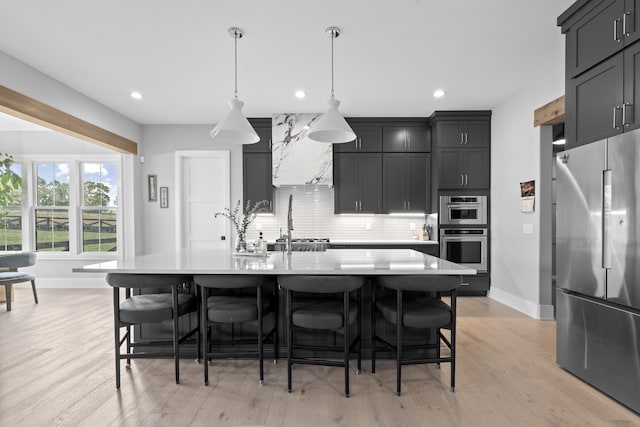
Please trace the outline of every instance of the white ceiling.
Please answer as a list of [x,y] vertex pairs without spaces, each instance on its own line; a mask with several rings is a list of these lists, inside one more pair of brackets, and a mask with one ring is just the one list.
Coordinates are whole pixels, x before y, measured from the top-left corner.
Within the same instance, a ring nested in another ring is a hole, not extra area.
[[[266,0],[157,0],[65,1],[0,0],[0,50],[18,59],[141,124],[205,124],[218,122],[227,110],[227,102],[233,95],[233,41],[226,29],[235,25],[245,30],[245,37],[238,42],[238,93],[248,117],[268,116],[280,112],[324,112],[330,93],[330,39],[323,33],[328,26],[339,26],[343,32],[335,42],[335,93],[345,116],[428,116],[435,110],[460,109],[491,109],[563,60],[564,41],[555,20],[574,0],[457,0],[326,0],[322,1]],[[441,87],[448,93],[444,99],[433,99],[432,92]],[[142,92],[144,99],[137,102],[128,96],[133,89]],[[294,92],[301,88],[309,94],[305,100],[295,99]]]

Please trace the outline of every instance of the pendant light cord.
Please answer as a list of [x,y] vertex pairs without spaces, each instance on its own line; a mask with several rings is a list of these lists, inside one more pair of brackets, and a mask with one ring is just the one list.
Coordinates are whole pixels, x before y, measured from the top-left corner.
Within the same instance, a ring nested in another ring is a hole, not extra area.
[[331,99],[334,99],[334,46],[335,32],[336,31],[332,30],[331,37]]
[[239,36],[238,32],[236,31],[235,30],[234,37],[234,52],[235,64],[234,79],[235,83],[234,88],[234,99],[237,99],[237,43]]

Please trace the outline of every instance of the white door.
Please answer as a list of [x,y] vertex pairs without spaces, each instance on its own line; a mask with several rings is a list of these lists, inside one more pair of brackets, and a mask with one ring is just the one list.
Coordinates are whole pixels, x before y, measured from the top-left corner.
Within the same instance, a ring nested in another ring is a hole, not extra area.
[[176,242],[179,248],[230,248],[230,224],[228,220],[220,216],[214,219],[214,213],[223,212],[224,208],[230,206],[230,156],[229,151],[177,151],[176,156],[176,187],[179,193],[176,198],[179,204],[176,214]]

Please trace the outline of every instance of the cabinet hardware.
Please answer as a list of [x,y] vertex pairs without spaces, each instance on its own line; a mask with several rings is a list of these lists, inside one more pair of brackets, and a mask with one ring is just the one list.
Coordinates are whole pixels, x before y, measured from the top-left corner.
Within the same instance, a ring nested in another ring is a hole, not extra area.
[[464,143],[464,133],[460,133],[460,144],[463,145]]
[[464,142],[466,146],[468,143],[468,133],[465,132],[464,134],[465,136],[465,142]]
[[627,102],[624,102],[622,108],[622,125],[625,126],[629,126],[630,124],[631,123],[627,123],[627,106],[628,108],[631,104]]
[[464,175],[462,174],[460,174],[460,186],[464,186]]
[[613,37],[614,41],[619,42],[622,40],[620,39],[622,38],[618,37],[618,28],[620,20],[621,19],[615,19],[613,22]]
[[463,175],[465,176],[465,187],[468,186],[468,176],[467,174]]
[[269,207],[270,211],[273,211],[273,207],[271,206],[273,206],[273,202],[271,201],[269,201]]
[[618,124],[617,116],[617,111],[621,109],[621,107],[620,106],[616,106],[614,107],[613,108],[613,121],[612,125],[614,129],[620,129],[620,127]]
[[269,149],[272,149],[272,138],[270,138],[269,141]]
[[354,201],[355,205],[355,210],[357,213],[358,207],[358,201],[356,201],[358,200]]
[[623,35],[628,37],[631,33],[628,29],[627,23],[628,17],[632,14],[629,12],[625,12],[623,16]]
[[410,203],[410,199],[408,202],[407,200],[407,205],[408,209],[406,210],[411,210]]
[[358,201],[358,205],[359,209],[357,210],[362,211],[362,208],[361,201],[362,200]]

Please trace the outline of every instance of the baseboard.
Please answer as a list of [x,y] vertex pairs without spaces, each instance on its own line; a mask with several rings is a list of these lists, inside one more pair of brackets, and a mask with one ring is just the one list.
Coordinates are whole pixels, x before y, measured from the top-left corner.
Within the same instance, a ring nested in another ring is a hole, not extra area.
[[541,320],[553,320],[554,316],[553,315],[554,311],[552,305],[539,305],[514,295],[495,288],[491,288],[488,293],[488,297],[494,300],[510,307],[530,317]]

